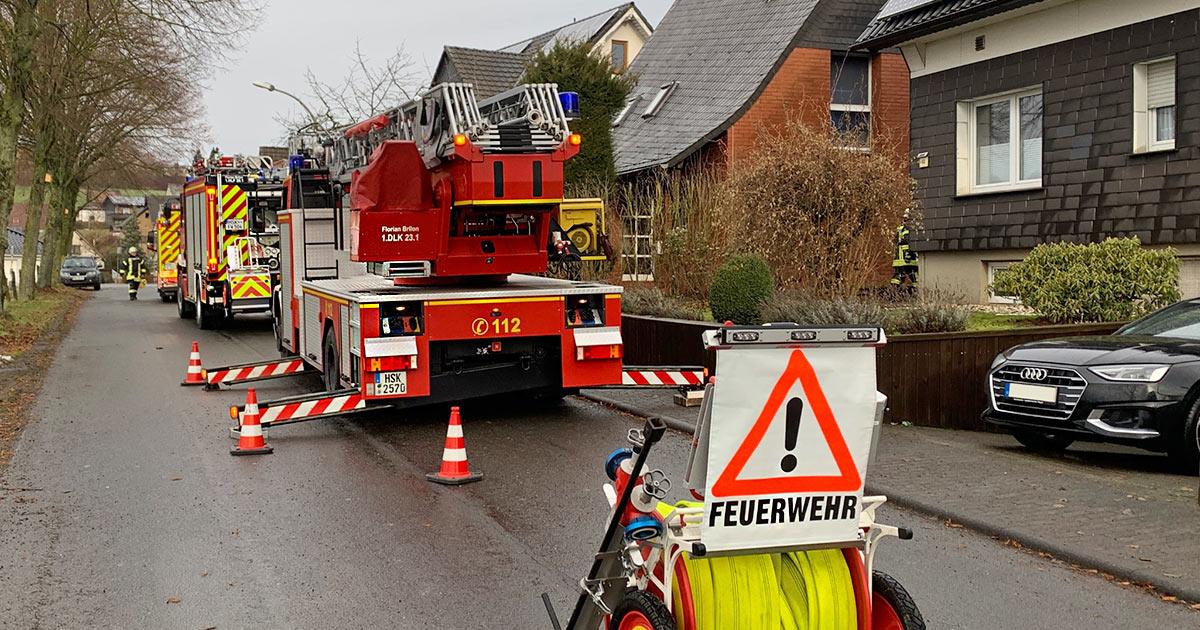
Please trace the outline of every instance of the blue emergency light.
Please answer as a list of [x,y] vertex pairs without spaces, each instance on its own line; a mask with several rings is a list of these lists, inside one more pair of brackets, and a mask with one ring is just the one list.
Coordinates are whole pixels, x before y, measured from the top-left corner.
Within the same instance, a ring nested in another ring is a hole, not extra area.
[[289,171],[295,171],[303,169],[305,164],[305,155],[291,155],[289,158]]
[[560,92],[559,97],[565,114],[568,120],[573,120],[579,118],[580,112],[580,97],[578,92]]

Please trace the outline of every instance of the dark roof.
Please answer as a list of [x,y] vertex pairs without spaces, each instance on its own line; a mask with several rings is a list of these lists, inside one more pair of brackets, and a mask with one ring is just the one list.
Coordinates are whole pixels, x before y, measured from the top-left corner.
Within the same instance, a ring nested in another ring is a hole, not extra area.
[[[24,240],[24,231],[9,227],[7,237],[7,247],[4,253],[8,256],[20,256],[23,254]],[[40,255],[42,251],[43,240],[39,238],[36,252]]]
[[575,20],[571,23],[499,49],[505,52],[532,54],[554,44],[557,41],[585,41],[592,42],[610,29],[631,9],[636,12],[637,16],[649,27],[649,23],[637,8],[634,2],[627,2],[591,16]]
[[[476,97],[482,101],[517,85],[524,70],[528,57],[524,54],[446,46],[435,75],[434,84],[445,81],[465,82],[474,84]],[[446,68],[448,62],[453,68]]]
[[146,207],[146,198],[143,196],[132,196],[108,195],[106,200],[115,206]]
[[854,47],[876,50],[893,46],[912,39],[979,20],[983,18],[1036,3],[1043,0],[939,0],[914,9],[872,21],[858,39]]
[[[789,52],[798,45],[845,50],[878,9],[884,0],[676,0],[631,66],[629,72],[639,80],[633,93],[634,105],[613,132],[618,174],[625,174],[656,166],[674,166],[725,131],[749,106],[772,79]],[[663,85],[676,84],[654,117],[645,118],[642,113]]]

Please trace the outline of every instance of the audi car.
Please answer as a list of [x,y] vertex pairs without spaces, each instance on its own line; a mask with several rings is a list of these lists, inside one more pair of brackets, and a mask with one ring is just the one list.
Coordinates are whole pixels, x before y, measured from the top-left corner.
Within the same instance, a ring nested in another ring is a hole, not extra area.
[[1195,475],[1200,467],[1200,437],[1196,428],[1200,417],[1200,298],[1174,304],[1124,326],[1112,335],[1051,339],[1015,346],[996,357],[989,371],[987,387],[990,404],[982,416],[988,422],[1008,430],[1024,446],[1038,450],[1063,450],[1076,441],[1108,442],[1134,446],[1167,454],[1179,471]]

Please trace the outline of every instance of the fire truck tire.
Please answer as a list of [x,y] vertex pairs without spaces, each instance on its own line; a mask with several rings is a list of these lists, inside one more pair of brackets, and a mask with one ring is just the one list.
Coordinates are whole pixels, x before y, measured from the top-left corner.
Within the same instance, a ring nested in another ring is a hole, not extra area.
[[203,330],[213,330],[219,327],[221,319],[221,310],[202,304],[197,305],[196,314],[196,318],[197,326]]
[[172,300],[171,295],[167,293],[160,293],[160,298],[163,303],[170,303]]
[[647,592],[638,590],[630,590],[613,611],[612,620],[608,627],[612,630],[676,630],[675,620],[663,602]]
[[926,630],[926,625],[916,603],[899,581],[887,574],[879,571],[874,571],[872,579],[872,629],[877,630]]
[[181,290],[177,292],[177,310],[180,319],[191,319],[194,315],[194,305],[184,297],[184,292]]
[[327,328],[324,336],[323,351],[322,357],[323,375],[323,381],[326,391],[332,392],[340,389],[340,366],[339,355],[335,337],[331,328]]

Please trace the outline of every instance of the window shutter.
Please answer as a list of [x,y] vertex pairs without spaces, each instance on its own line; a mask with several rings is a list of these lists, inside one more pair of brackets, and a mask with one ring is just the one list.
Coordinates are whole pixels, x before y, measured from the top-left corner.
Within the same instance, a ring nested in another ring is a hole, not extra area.
[[1174,105],[1176,89],[1175,82],[1175,61],[1171,60],[1152,64],[1147,67],[1147,108],[1152,109]]

